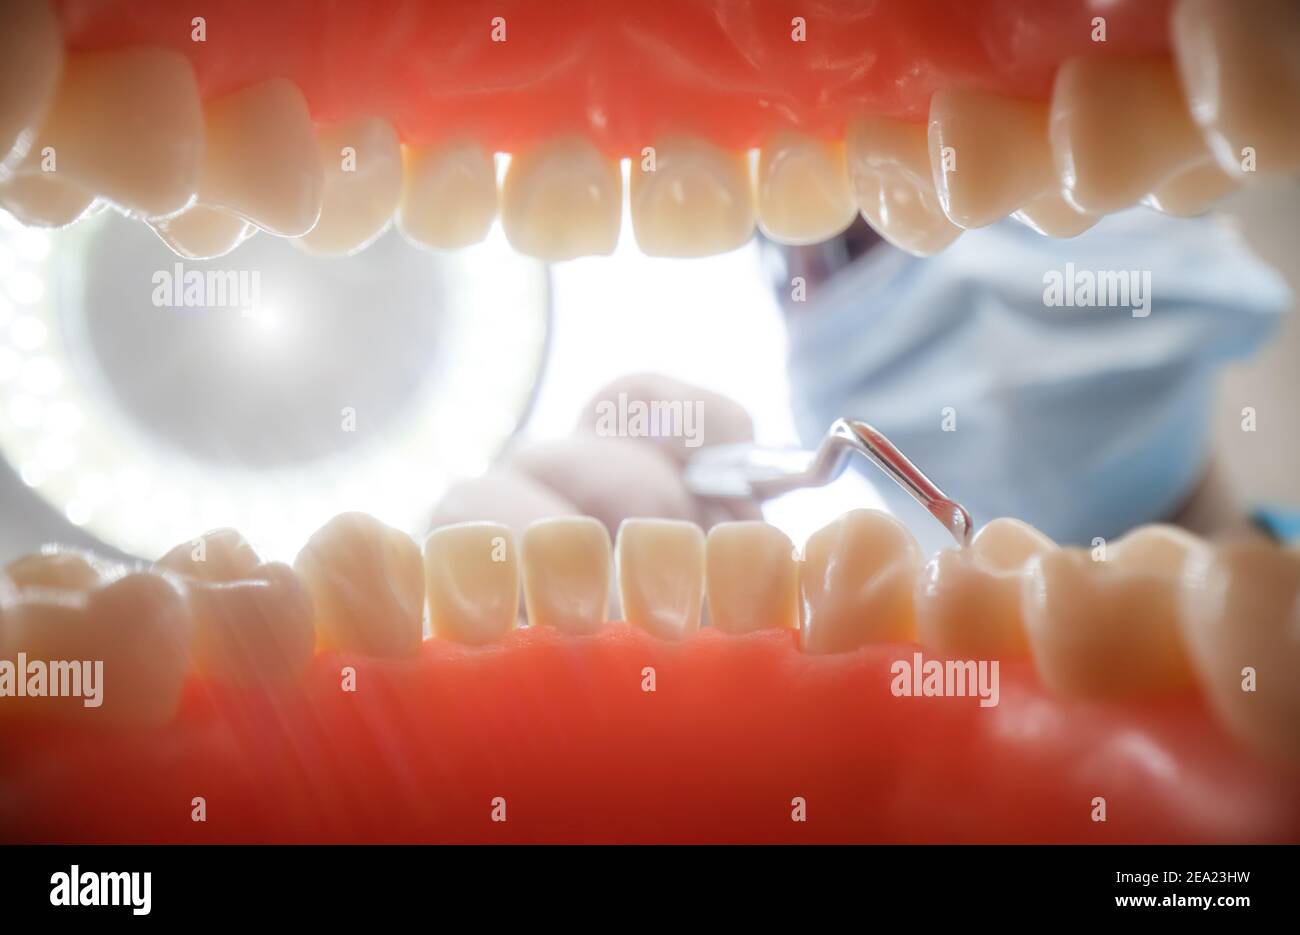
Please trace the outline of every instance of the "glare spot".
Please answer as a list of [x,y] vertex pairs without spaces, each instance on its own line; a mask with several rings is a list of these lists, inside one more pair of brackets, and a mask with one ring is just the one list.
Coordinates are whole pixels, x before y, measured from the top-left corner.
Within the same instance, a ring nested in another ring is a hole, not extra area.
[[77,500],[88,505],[103,503],[111,494],[111,484],[108,477],[104,473],[97,471],[92,471],[83,475],[79,480],[77,486]]
[[19,472],[23,483],[29,487],[37,488],[44,482],[46,475],[44,468],[37,461],[28,461],[22,465]]
[[7,278],[6,289],[9,295],[16,303],[29,305],[37,303],[45,296],[45,285],[41,278],[32,272],[24,270],[19,270],[14,272]]
[[23,384],[28,392],[41,396],[49,395],[59,388],[63,382],[63,371],[51,357],[43,356],[29,360],[23,371]]
[[278,309],[268,306],[259,306],[244,312],[244,317],[248,322],[254,335],[265,340],[273,340],[284,332],[286,323],[283,315]]
[[25,261],[35,263],[44,260],[48,255],[51,248],[50,237],[46,232],[38,229],[23,229],[12,241],[18,255]]
[[50,405],[45,416],[45,425],[52,435],[68,435],[76,433],[82,426],[84,418],[80,409],[76,404],[65,400],[61,400]]
[[148,491],[151,486],[149,476],[143,469],[136,467],[126,467],[118,471],[114,479],[114,483],[119,497],[132,501],[141,499]]
[[11,398],[8,405],[7,410],[10,421],[18,428],[33,428],[40,424],[43,412],[42,402],[29,394],[20,394]]
[[38,456],[47,469],[54,472],[64,471],[76,462],[76,451],[74,445],[65,439],[47,438],[41,442],[38,452]]
[[15,348],[22,351],[35,351],[44,345],[48,336],[48,330],[43,321],[32,315],[22,315],[14,321],[9,330],[10,341]]

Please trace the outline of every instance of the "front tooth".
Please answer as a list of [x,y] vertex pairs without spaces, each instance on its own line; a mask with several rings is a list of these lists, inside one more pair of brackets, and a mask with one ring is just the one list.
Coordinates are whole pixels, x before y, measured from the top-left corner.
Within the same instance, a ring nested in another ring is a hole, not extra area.
[[379,118],[370,118],[320,131],[317,140],[324,172],[324,185],[320,217],[315,227],[293,243],[314,254],[332,256],[346,255],[360,250],[375,239],[389,223],[397,206],[402,184],[402,151],[396,132],[388,122]]
[[263,564],[252,547],[236,529],[219,529],[177,546],[156,562],[154,567],[182,575],[185,582],[188,600],[195,619],[194,656],[196,667],[201,674],[237,685],[271,685],[297,680],[306,670],[314,653],[315,641],[312,601],[293,569],[281,563]]
[[1171,18],[1173,52],[1194,121],[1202,128],[1210,148],[1224,170],[1240,178],[1247,147],[1254,151],[1257,169],[1270,174],[1300,171],[1300,10],[1293,0],[1181,0]]
[[844,144],[817,139],[788,130],[767,141],[760,153],[757,177],[757,207],[760,227],[767,236],[780,243],[795,245],[816,243],[838,235],[850,225],[856,213],[856,206],[848,176],[846,153]]
[[42,589],[58,591],[83,591],[92,589],[116,576],[117,568],[86,551],[59,546],[45,546],[39,553],[22,557],[5,566],[4,575],[19,589]]
[[921,550],[908,530],[892,516],[873,510],[852,510],[813,534],[805,544],[801,583],[803,606],[802,648],[806,653],[844,653],[870,643],[912,640],[915,631],[914,588],[922,562]]
[[935,190],[925,124],[901,122],[884,118],[867,117],[855,120],[847,127],[846,146],[849,171],[858,207],[865,218],[882,237],[899,248],[918,256],[926,256],[942,250],[962,233],[944,213]]
[[1028,646],[1020,604],[1024,567],[1030,558],[1056,548],[1053,542],[1037,530],[1015,519],[997,518],[982,528],[966,550],[945,549],[932,558],[919,578],[916,598],[917,634],[922,645],[958,657],[1010,657],[1026,655]]
[[1183,633],[1200,682],[1213,708],[1234,733],[1265,754],[1300,762],[1300,553],[1263,543],[1236,543],[1199,555],[1187,564],[1182,603]]
[[1039,195],[1018,211],[1013,217],[1044,236],[1065,239],[1077,236],[1092,228],[1100,220],[1100,216],[1079,210],[1060,193],[1054,190]]
[[580,137],[561,137],[514,155],[506,171],[502,192],[502,224],[508,240],[517,251],[549,261],[561,261],[589,255],[607,255],[613,252],[619,236],[622,207],[622,180],[619,162],[602,154],[590,141]]
[[312,535],[293,563],[315,607],[317,635],[321,648],[384,657],[410,656],[418,652],[423,634],[424,571],[419,548],[407,534],[387,526],[367,514],[353,512],[337,516]]
[[62,35],[58,19],[48,0],[7,0],[0,8],[0,180],[6,178],[11,167],[24,157],[56,94],[64,59]]
[[312,229],[320,216],[324,186],[324,172],[314,130],[305,99],[296,85],[286,79],[272,79],[224,96],[206,105],[205,120],[207,146],[198,187],[198,203],[228,210],[275,234],[292,237],[300,236]]
[[149,222],[152,229],[176,254],[193,259],[210,259],[226,255],[255,233],[257,228],[240,217],[223,210],[202,205],[195,205],[172,217]]
[[747,154],[722,149],[694,137],[669,137],[655,144],[653,170],[634,161],[630,180],[630,205],[634,236],[643,253],[652,256],[677,257],[699,257],[730,251],[750,241],[755,227],[753,189]]
[[146,216],[170,215],[186,206],[195,192],[204,146],[204,130],[197,82],[188,60],[180,53],[154,48],[136,48],[117,51],[73,54],[67,58],[56,98],[24,161],[15,169],[17,175],[40,175],[47,148],[52,150],[57,177],[115,203],[130,213]]
[[424,565],[431,632],[435,637],[476,645],[489,643],[507,634],[516,625],[518,613],[519,571],[513,536],[508,526],[496,523],[474,522],[445,526],[431,532],[424,542]]
[[1166,214],[1181,217],[1191,217],[1204,213],[1211,205],[1237,188],[1239,184],[1210,159],[1207,158],[1179,172],[1159,185],[1143,202]]
[[102,679],[98,681],[99,705],[86,707],[84,697],[28,697],[22,709],[38,717],[46,713],[81,720],[122,725],[160,724],[169,721],[177,708],[190,663],[192,620],[183,596],[173,584],[157,574],[133,573],[92,591],[22,591],[4,611],[4,642],[0,656],[14,662],[21,651],[30,662],[84,662],[102,663]]
[[1153,696],[1182,690],[1190,683],[1190,668],[1179,632],[1178,596],[1183,564],[1204,547],[1198,539],[1167,527],[1151,527],[1137,531],[1110,546],[1108,561],[1095,561],[1091,552],[1079,549],[1052,550],[1032,558],[1027,567],[1022,595],[1022,613],[1039,675],[1048,688],[1062,695],[1088,697]]
[[699,527],[690,522],[658,519],[628,519],[623,521],[617,534],[616,557],[620,597],[625,621],[664,639],[679,639],[698,631],[704,593],[704,562],[705,538]]
[[26,226],[55,228],[66,226],[92,213],[97,201],[93,193],[52,174],[40,173],[13,177],[0,185],[0,205]]
[[437,249],[452,250],[478,243],[486,237],[498,212],[498,195],[493,157],[475,142],[460,141],[428,146],[406,146],[403,155],[403,178],[397,222],[402,233],[414,242]]
[[792,628],[798,626],[799,568],[790,539],[779,529],[762,521],[720,522],[710,530],[706,542],[706,580],[711,624],[722,631],[737,634],[768,628]]
[[1048,132],[1048,113],[1044,105],[971,90],[939,90],[932,96],[929,120],[928,143],[938,197],[949,218],[961,228],[983,227],[999,220],[1036,198],[1041,192],[1056,188]]
[[1072,59],[1060,67],[1056,77],[1051,105],[1050,133],[1057,175],[1072,202],[1083,211],[1105,214],[1130,207],[1178,171],[1204,157],[1205,144],[1188,114],[1172,65],[1164,60],[1133,60],[1091,57]]
[[590,517],[561,517],[533,522],[524,532],[521,543],[525,603],[530,626],[550,626],[572,633],[590,633],[607,621],[611,571],[611,547],[608,533],[602,522]]

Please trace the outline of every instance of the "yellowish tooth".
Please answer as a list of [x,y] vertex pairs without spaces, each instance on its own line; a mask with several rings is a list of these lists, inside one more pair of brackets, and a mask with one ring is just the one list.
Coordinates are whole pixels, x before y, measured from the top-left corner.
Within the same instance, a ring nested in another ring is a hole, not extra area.
[[242,218],[224,210],[202,205],[195,205],[174,216],[149,222],[151,227],[172,250],[183,257],[195,259],[209,259],[226,255],[257,232],[257,228]]
[[452,250],[478,243],[486,237],[498,213],[498,194],[493,156],[473,141],[454,141],[430,146],[405,146],[403,156],[403,179],[397,221],[401,233],[414,242],[437,249]]
[[1196,555],[1186,566],[1181,609],[1184,636],[1202,687],[1216,713],[1236,735],[1267,755],[1300,763],[1300,554],[1269,543],[1235,543]]
[[627,519],[620,525],[615,546],[620,597],[625,621],[663,639],[679,639],[695,633],[699,628],[704,592],[704,562],[705,538],[699,527],[690,522],[658,519]]
[[182,54],[165,49],[139,47],[114,51],[75,53],[67,57],[57,95],[25,159],[15,168],[15,175],[38,175],[48,168],[47,156],[52,153],[56,177],[114,203],[130,213],[143,216],[167,215],[185,208],[195,193],[204,146],[204,130],[197,82],[188,60]]
[[836,236],[851,224],[857,209],[849,179],[844,143],[820,140],[792,131],[785,131],[768,140],[760,152],[757,177],[757,205],[759,224],[764,233],[776,242],[795,245],[816,243]]
[[474,645],[486,644],[502,637],[517,625],[519,598],[519,569],[513,535],[508,527],[499,523],[475,522],[445,526],[431,532],[424,542],[424,566],[431,633],[436,637]]
[[[168,722],[175,712],[190,665],[192,620],[184,597],[173,583],[156,574],[134,573],[92,590],[61,591],[42,589],[20,592],[5,609],[0,657],[15,664],[20,652],[30,661],[92,664],[79,667],[82,696],[8,698],[0,711],[116,725],[154,725]],[[98,662],[99,678],[93,675]]]
[[1049,191],[1039,195],[1015,213],[1014,217],[1032,229],[1045,236],[1064,239],[1075,237],[1092,228],[1100,220],[1100,216],[1079,210],[1057,191]]
[[663,139],[655,144],[653,169],[634,159],[630,182],[631,221],[638,246],[646,255],[670,257],[700,257],[733,250],[750,241],[756,227],[753,189],[747,153],[727,151],[699,138],[676,136]]
[[0,180],[6,178],[11,167],[26,156],[32,141],[55,97],[64,59],[62,34],[57,16],[48,0],[7,0],[0,8]]
[[928,136],[929,151],[938,197],[948,217],[961,228],[983,227],[1001,219],[1038,197],[1043,191],[1056,189],[1052,156],[1048,135],[1048,111],[1043,105],[973,90],[938,90],[931,99]]
[[43,589],[57,591],[84,591],[93,589],[122,573],[123,569],[82,550],[60,546],[46,546],[38,553],[22,557],[5,566],[4,573],[17,589]]
[[914,639],[915,629],[914,589],[922,561],[920,548],[908,530],[896,518],[874,510],[853,510],[813,534],[805,544],[801,581],[803,608],[802,648],[807,653],[849,652],[866,644]]
[[1058,180],[1075,206],[1086,212],[1104,214],[1130,207],[1180,170],[1204,157],[1205,144],[1189,115],[1171,63],[1162,59],[1125,59],[1113,57],[1083,57],[1067,61],[1057,72],[1051,105],[1050,134]]
[[1021,594],[1024,569],[1030,558],[1055,548],[1055,544],[1039,531],[1015,519],[999,518],[982,527],[967,549],[945,549],[929,561],[919,579],[916,597],[917,633],[921,644],[949,655],[965,657],[1014,657],[1028,654],[1028,644],[1021,612]]
[[156,562],[154,567],[181,575],[185,582],[187,597],[195,619],[194,660],[199,673],[233,684],[256,686],[290,682],[300,678],[311,661],[315,646],[312,600],[293,569],[281,563],[262,564],[253,548],[236,529],[219,529],[177,546]]
[[1022,594],[1022,613],[1039,675],[1048,688],[1062,695],[1081,697],[1155,696],[1178,691],[1190,685],[1190,665],[1180,636],[1178,607],[1182,564],[1205,547],[1197,538],[1169,527],[1149,527],[1137,531],[1110,546],[1106,561],[1095,561],[1092,552],[1080,549],[1051,550],[1033,557],[1028,564]]
[[244,579],[254,574],[262,563],[254,549],[238,531],[230,528],[222,528],[210,531],[191,541],[179,544],[157,561],[156,565],[187,577],[210,582],[226,582]]
[[402,151],[396,132],[388,122],[379,118],[369,118],[319,131],[317,141],[324,172],[324,187],[320,217],[315,227],[293,243],[313,254],[335,256],[347,255],[362,249],[380,235],[392,219],[402,187]]
[[257,686],[291,683],[302,678],[313,658],[316,642],[311,599],[295,571],[284,563],[268,563],[237,579],[193,581],[188,586],[188,598],[196,623],[193,652],[195,666],[202,675],[236,685]]
[[799,568],[790,539],[780,529],[760,521],[720,522],[710,530],[706,540],[706,582],[711,624],[723,632],[739,634],[761,629],[798,627],[799,617]]
[[607,621],[611,573],[611,547],[609,535],[603,523],[591,517],[561,517],[535,521],[525,530],[521,542],[521,552],[525,601],[530,626],[550,626],[572,633],[591,633]]
[[15,176],[0,184],[0,205],[26,226],[57,228],[69,225],[93,212],[97,202],[95,194],[50,173]]
[[865,116],[852,121],[847,130],[846,147],[849,170],[858,208],[869,223],[888,242],[914,255],[925,256],[938,252],[955,240],[962,232],[944,213],[935,190],[930,160],[926,125]]
[[324,189],[324,172],[313,126],[305,99],[296,85],[285,79],[271,79],[208,102],[205,110],[206,146],[198,188],[198,203],[208,207],[223,208],[275,234],[294,238],[311,231],[320,216]]
[[1255,170],[1268,174],[1300,171],[1300,7],[1291,0],[1180,0],[1171,17],[1173,51],[1194,122],[1203,129],[1208,144],[1223,170],[1241,178],[1249,148]]
[[424,569],[418,545],[407,535],[366,514],[352,512],[337,516],[312,535],[293,563],[315,607],[317,640],[320,648],[384,657],[410,656],[418,652],[423,637]]
[[1238,188],[1238,182],[1222,170],[1217,164],[1207,158],[1177,173],[1160,184],[1143,202],[1166,214],[1181,217],[1191,217],[1204,213],[1217,201]]
[[614,251],[619,235],[622,207],[622,178],[618,160],[605,156],[588,139],[572,136],[556,139],[514,155],[506,171],[502,191],[502,221],[505,234],[515,250],[549,261],[561,261],[589,255],[608,255]]

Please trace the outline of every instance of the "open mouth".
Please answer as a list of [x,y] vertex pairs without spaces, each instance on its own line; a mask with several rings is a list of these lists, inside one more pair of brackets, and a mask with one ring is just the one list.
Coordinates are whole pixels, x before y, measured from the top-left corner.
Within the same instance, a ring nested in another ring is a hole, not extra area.
[[[1155,524],[1089,550],[1064,547],[1013,518],[987,523],[968,547],[926,555],[906,527],[885,513],[858,509],[816,532],[801,551],[772,524],[626,520],[614,536],[593,517],[542,520],[519,536],[494,522],[442,526],[423,543],[362,513],[341,514],[305,542],[292,565],[264,561],[237,531],[210,532],[145,565],[59,548],[11,562],[0,578],[0,839],[17,842],[1300,842],[1300,552],[1273,544],[1217,544]],[[514,250],[549,262],[612,254],[626,224],[644,254],[691,259],[738,249],[756,235],[797,247],[837,237],[861,216],[884,240],[914,255],[938,253],[966,232],[1012,216],[1046,237],[1069,238],[1136,204],[1175,216],[1195,216],[1254,179],[1300,172],[1300,7],[1287,0],[962,0],[656,3],[207,2],[201,10],[157,0],[8,0],[0,19],[0,206],[28,227],[67,227],[108,207],[132,217],[184,258],[222,257],[253,237],[284,237],[311,254],[343,257],[368,248],[392,225],[412,243],[444,252],[480,243],[498,223]]]
[[869,5],[770,3],[565,4],[561,11],[529,4],[287,3],[223,2],[196,16],[169,3],[22,2],[5,13],[23,47],[10,55],[0,145],[7,151],[0,203],[28,224],[61,227],[107,203],[140,218],[182,256],[217,257],[258,231],[294,239],[307,250],[338,255],[361,249],[392,221],[416,243],[447,250],[478,242],[498,218],[515,249],[551,261],[613,252],[626,211],[637,243],[649,255],[688,257],[723,252],[745,244],[757,229],[778,242],[805,245],[835,236],[860,213],[885,239],[914,254],[934,253],[967,230],[1013,215],[1050,237],[1075,237],[1105,215],[1142,202],[1176,216],[1200,213],[1246,180],[1300,169],[1300,80],[1293,51],[1300,15],[1287,0],[1239,4],[1202,0],[1048,4],[994,0]]

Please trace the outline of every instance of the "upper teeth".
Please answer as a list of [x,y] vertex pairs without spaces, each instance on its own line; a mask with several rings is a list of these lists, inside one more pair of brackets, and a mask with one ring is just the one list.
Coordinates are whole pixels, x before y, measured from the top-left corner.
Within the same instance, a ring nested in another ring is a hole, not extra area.
[[1300,169],[1300,16],[1291,0],[1178,0],[1171,20],[1172,58],[1089,55],[1062,63],[1049,102],[1029,102],[969,88],[941,88],[931,99],[927,123],[864,114],[848,115],[840,142],[787,129],[772,131],[757,154],[721,147],[699,136],[666,134],[634,152],[610,154],[585,136],[570,134],[519,147],[498,190],[493,156],[474,140],[454,136],[401,146],[391,123],[378,115],[315,129],[298,87],[279,77],[203,102],[189,60],[173,50],[142,48],[66,55],[49,0],[13,0],[0,15],[0,36],[24,38],[1,47],[3,73],[20,76],[0,86],[0,204],[26,223],[60,227],[79,219],[98,198],[146,218],[179,253],[200,258],[230,251],[256,227],[296,238],[313,253],[344,254],[365,246],[396,212],[401,230],[414,242],[445,250],[484,238],[499,214],[508,239],[520,251],[551,260],[612,253],[622,229],[624,181],[617,155],[630,160],[630,232],[647,254],[695,257],[736,248],[758,227],[774,240],[801,245],[835,236],[860,212],[884,238],[917,255],[941,250],[965,228],[981,227],[1010,214],[1050,236],[1075,237],[1103,215],[1141,202],[1178,216],[1201,212],[1248,177]]

